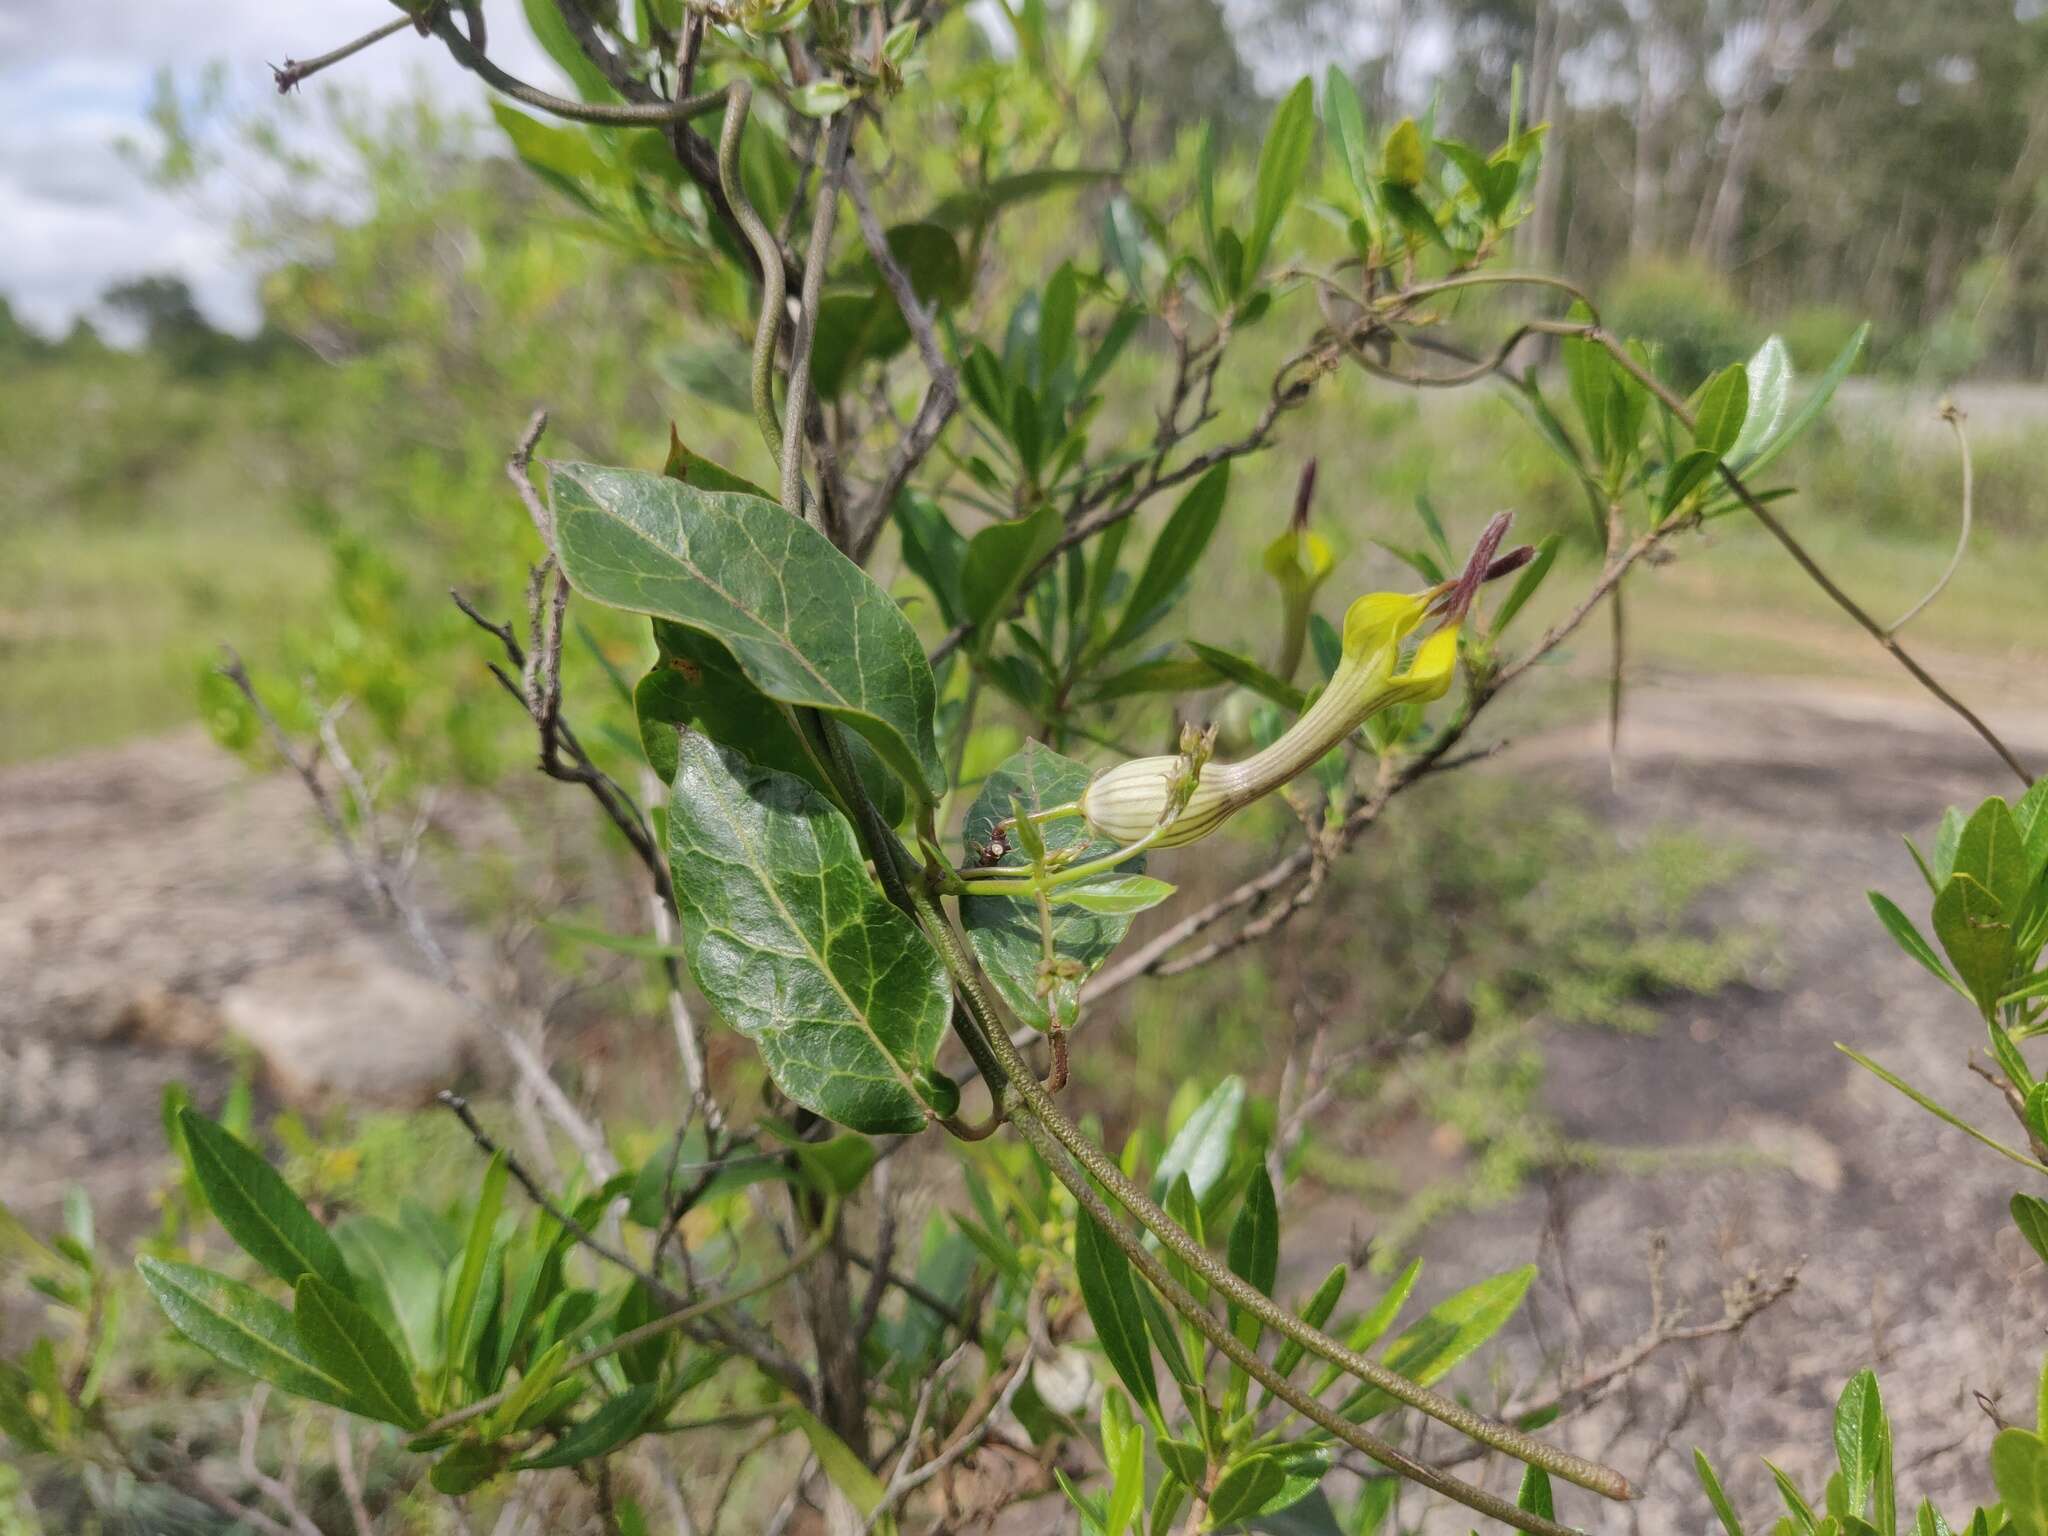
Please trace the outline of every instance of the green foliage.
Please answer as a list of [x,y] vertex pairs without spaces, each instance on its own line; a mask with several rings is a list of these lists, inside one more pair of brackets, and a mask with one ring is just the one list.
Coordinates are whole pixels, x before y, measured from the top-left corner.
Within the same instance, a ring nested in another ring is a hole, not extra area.
[[869,884],[852,827],[802,780],[749,764],[740,752],[693,733],[682,737],[668,823],[680,910],[693,976],[727,1022],[755,1041],[780,1088],[794,1101],[842,1124],[867,1132],[914,1131],[953,1107],[934,1079],[934,1056],[946,1019],[949,989],[939,955],[923,933]]
[[[1560,530],[1509,556],[1467,503],[1411,489],[1422,540],[1376,539],[1421,581],[1319,614],[1337,546],[1295,518],[1239,536],[1258,454],[1335,369],[1402,375],[1395,348],[1455,358],[1488,264],[1536,204],[1544,129],[1508,119],[1483,151],[1427,113],[1372,124],[1350,79],[1304,80],[1276,103],[1254,154],[1210,124],[1182,153],[1130,165],[1131,127],[1097,88],[1104,29],[1086,0],[869,29],[841,7],[748,3],[704,36],[670,0],[599,14],[528,0],[527,24],[584,102],[494,108],[495,131],[542,191],[466,154],[468,129],[421,110],[394,136],[358,135],[370,216],[279,267],[266,306],[346,377],[278,404],[290,488],[331,557],[332,599],[276,646],[257,688],[287,733],[334,732],[338,699],[361,706],[352,738],[403,765],[372,790],[344,772],[370,857],[378,819],[441,779],[491,780],[517,748],[593,795],[640,868],[565,858],[559,887],[660,904],[653,937],[559,916],[557,948],[615,954],[679,1042],[689,1106],[673,1127],[608,1134],[583,1123],[576,1092],[521,1070],[582,1161],[535,1135],[533,1169],[496,1148],[480,1180],[365,1209],[303,1121],[280,1121],[291,1177],[258,1153],[245,1099],[224,1125],[166,1100],[182,1174],[139,1282],[207,1364],[388,1427],[378,1455],[451,1498],[514,1475],[568,1473],[621,1536],[645,1521],[613,1470],[678,1440],[728,1459],[720,1500],[768,1447],[802,1458],[874,1529],[994,1422],[1052,1466],[1101,1400],[1102,1487],[1063,1485],[1088,1531],[1340,1529],[1322,1484],[1342,1455],[1390,1456],[1363,1426],[1406,1403],[1530,1464],[1516,1503],[1437,1477],[1434,1485],[1510,1524],[1554,1530],[1553,1477],[1618,1497],[1621,1482],[1429,1392],[1508,1326],[1535,1277],[1527,1265],[1475,1280],[1402,1326],[1420,1265],[1340,1317],[1350,1265],[1281,1312],[1286,1182],[1340,1140],[1284,1125],[1245,1077],[1196,1069],[1184,1017],[1144,1046],[1170,1046],[1171,1138],[1136,1134],[1113,1163],[1055,1101],[1084,997],[1143,912],[1179,894],[1136,861],[1217,804],[1302,837],[1251,897],[1171,916],[1138,970],[1199,966],[1334,888],[1349,939],[1320,962],[1355,968],[1365,950],[1433,1006],[1435,1051],[1396,1076],[1368,1054],[1354,1097],[1382,1113],[1403,1093],[1472,1147],[1470,1180],[1415,1192],[1382,1233],[1387,1263],[1429,1216],[1581,1157],[1540,1117],[1530,1019],[1641,1024],[1649,997],[1735,975],[1731,947],[1686,930],[1691,899],[1738,869],[1728,850],[1670,840],[1615,856],[1571,818],[1483,813],[1389,837],[1371,887],[1330,873],[1348,841],[1447,756],[1516,665],[1505,631],[1559,570]],[[1784,343],[1740,344],[1710,285],[1650,275],[1562,345],[1563,387],[1502,375],[1550,462],[1536,490],[1613,560],[1578,617],[1650,546],[1742,505],[1727,478],[1762,470],[1812,426],[1864,346],[1858,330],[1804,392]],[[1976,1001],[2016,1091],[2039,1008],[2046,817],[2032,799],[1960,819],[1930,865],[1938,955],[1893,906],[1879,915]],[[0,1363],[0,1428],[30,1452],[144,1467],[99,1399],[119,1296],[82,1213],[28,1261],[76,1335]],[[478,419],[475,399],[564,399],[532,537],[526,636],[424,605],[427,587],[499,575],[506,423]],[[1830,1517],[1845,1531],[1894,1524],[1890,1438],[1873,1378],[1844,1392]],[[936,1121],[956,1138],[961,1198],[900,1233],[883,1156]],[[201,372],[186,301],[148,285],[126,296],[173,374]],[[1090,833],[1099,752],[1137,759],[1141,828],[1118,841]],[[722,133],[645,120],[679,58],[725,116]],[[260,740],[251,711],[212,680],[208,723],[239,750]],[[1219,724],[1152,755],[1179,697],[1206,691]],[[1263,325],[1291,339],[1249,396],[1239,339]],[[1230,564],[1261,592],[1241,609],[1188,601]],[[1273,1045],[1216,1019],[1204,1047],[1259,1066]],[[2024,1444],[1993,1462],[2015,1510],[2035,1469]],[[499,678],[447,682],[452,657],[495,645]],[[422,18],[464,63],[473,11]],[[691,450],[666,416],[654,379],[689,396]],[[893,526],[901,591],[863,569]],[[1016,1054],[1020,1024],[1048,1035],[1049,1074]],[[1398,707],[1344,712],[1366,672]],[[963,1119],[960,1083],[980,1079],[994,1114]],[[522,704],[510,723],[479,708],[499,683]],[[1356,1521],[1379,1525],[1388,1497],[1371,1482]],[[446,215],[479,240],[446,260]],[[1120,1048],[1092,1031],[1086,1079]],[[698,1018],[741,1036],[704,1049]],[[972,1067],[941,1063],[949,1025]],[[1505,601],[1476,591],[1521,565]]]

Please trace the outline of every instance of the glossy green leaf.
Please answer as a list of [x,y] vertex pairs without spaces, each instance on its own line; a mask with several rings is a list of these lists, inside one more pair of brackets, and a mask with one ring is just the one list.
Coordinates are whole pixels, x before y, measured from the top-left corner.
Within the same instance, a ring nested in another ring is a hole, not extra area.
[[963,618],[983,627],[984,637],[994,634],[993,623],[1007,615],[1024,582],[1057,545],[1064,527],[1057,505],[1048,500],[1027,517],[982,528],[968,541],[961,568],[960,581]]
[[1960,870],[1947,881],[1935,899],[1931,925],[1957,975],[1988,1017],[2005,990],[2012,967],[2015,937],[2008,915],[1993,893],[1977,878]]
[[2038,879],[2044,870],[2048,870],[2048,777],[2036,781],[2012,808],[2014,824],[2021,837],[2029,861]]
[[1533,1465],[1525,1467],[1517,1497],[1517,1507],[1546,1519],[1555,1519],[1554,1499],[1549,1478],[1542,1468]]
[[561,1380],[570,1354],[568,1340],[557,1340],[534,1358],[497,1408],[486,1419],[486,1435],[508,1434],[521,1426],[528,1416],[554,1389]]
[[436,1491],[454,1497],[472,1492],[503,1470],[507,1454],[503,1448],[475,1441],[463,1441],[449,1448],[435,1463],[429,1473],[429,1482]]
[[1115,650],[1147,632],[1169,611],[1214,535],[1227,499],[1231,465],[1226,461],[1205,472],[1183,497],[1153,543],[1105,649]]
[[2015,1162],[2048,1176],[2048,1166],[2019,1151],[2000,1142],[1970,1124],[1876,1062],[1838,1041],[1835,1047],[1851,1059],[1940,1119]]
[[928,939],[874,887],[849,823],[803,780],[752,764],[737,753],[694,733],[682,737],[668,820],[669,850],[691,975],[722,1018],[756,1044],[772,1077],[791,1100],[853,1130],[909,1133],[926,1125],[934,1056],[950,1007],[950,989],[940,957]]
[[550,1447],[512,1463],[513,1469],[528,1470],[567,1467],[608,1454],[639,1433],[658,1404],[660,1389],[652,1383],[633,1386],[603,1403]]
[[1742,365],[1730,364],[1714,376],[1702,387],[1694,407],[1694,440],[1697,449],[1726,456],[1739,437],[1748,409],[1748,377]]
[[1766,1458],[1763,1463],[1771,1472],[1792,1523],[1801,1536],[1811,1536],[1820,1519],[1791,1479],[1773,1463]]
[[1363,202],[1369,207],[1372,189],[1377,179],[1377,167],[1356,90],[1348,76],[1333,63],[1326,71],[1323,98],[1326,129],[1342,165]]
[[1269,1454],[1258,1454],[1237,1462],[1229,1467],[1217,1481],[1209,1497],[1209,1516],[1212,1529],[1225,1529],[1258,1513],[1286,1484],[1286,1472],[1277,1458]]
[[1140,1309],[1128,1260],[1085,1210],[1077,1214],[1075,1237],[1076,1272],[1082,1296],[1103,1352],[1130,1394],[1148,1414],[1157,1414],[1159,1398],[1144,1314]]
[[1088,694],[1088,703],[1100,703],[1158,693],[1186,693],[1210,687],[1227,680],[1208,663],[1198,658],[1168,657],[1142,663],[1104,679]]
[[1073,906],[1097,915],[1130,916],[1157,906],[1171,897],[1178,888],[1168,883],[1148,876],[1133,874],[1109,874],[1054,890],[1050,895],[1056,906]]
[[[1333,1266],[1317,1290],[1298,1310],[1298,1315],[1313,1327],[1323,1328],[1342,1295],[1349,1278],[1349,1266],[1341,1262]],[[1306,1352],[1305,1346],[1289,1336],[1283,1339],[1275,1353],[1274,1368],[1283,1377],[1290,1376]]]
[[2001,1431],[1992,1442],[1991,1467],[1993,1479],[2015,1536],[2048,1536],[2048,1444],[2037,1434],[2013,1427]]
[[1246,1101],[1244,1081],[1235,1075],[1224,1078],[1188,1116],[1167,1146],[1154,1176],[1155,1193],[1170,1189],[1175,1179],[1184,1174],[1196,1199],[1204,1198],[1214,1186],[1228,1164],[1232,1142]]
[[899,496],[892,510],[904,562],[929,588],[947,625],[956,625],[966,618],[961,582],[967,543],[935,501],[921,493],[907,492]]
[[1381,161],[1381,176],[1394,186],[1411,190],[1420,185],[1426,172],[1426,163],[1423,136],[1414,118],[1402,118],[1389,132],[1383,146]]
[[[1445,1299],[1393,1341],[1384,1358],[1388,1367],[1420,1385],[1432,1385],[1499,1331],[1516,1312],[1538,1272],[1532,1265],[1485,1279]],[[1369,1417],[1394,1406],[1394,1399],[1368,1387],[1356,1393],[1346,1409],[1356,1420]]]
[[1743,1528],[1724,1492],[1711,1464],[1703,1452],[1696,1448],[1694,1454],[1695,1468],[1704,1490],[1727,1536],[1744,1536]]
[[1730,466],[1739,471],[1784,425],[1788,409],[1793,370],[1790,355],[1782,337],[1770,335],[1745,364],[1748,406],[1739,434],[1728,452]]
[[574,83],[581,98],[589,102],[613,102],[619,99],[607,80],[577,43],[557,5],[551,0],[523,0],[524,17],[533,35],[557,67]]
[[309,1272],[346,1291],[352,1284],[341,1253],[332,1237],[274,1169],[261,1156],[211,1120],[188,1108],[180,1114],[180,1125],[194,1171],[218,1221],[241,1248],[288,1285]]
[[1965,991],[1950,973],[1928,942],[1908,917],[1892,902],[1877,891],[1868,891],[1867,897],[1874,912],[1900,948],[1943,982],[1958,991]]
[[[1255,1170],[1228,1236],[1227,1257],[1231,1271],[1261,1292],[1271,1295],[1277,1274],[1279,1246],[1279,1218],[1275,1194],[1263,1160]],[[1246,1343],[1256,1345],[1261,1329],[1259,1322],[1232,1303],[1229,1308],[1231,1326]]]
[[290,1394],[351,1410],[358,1406],[348,1384],[315,1359],[301,1341],[289,1311],[251,1287],[191,1265],[142,1256],[136,1261],[145,1285],[178,1332],[223,1363],[270,1383]]
[[[965,897],[960,902],[961,920],[974,954],[1005,1003],[1022,1020],[1043,1031],[1050,1023],[1049,1002],[1036,991],[1044,951],[1036,902],[1014,897]],[[1008,819],[1013,799],[1034,812],[1074,803],[1091,779],[1087,767],[1032,741],[991,774],[967,812],[962,832],[969,864],[978,861],[977,849],[987,846],[998,822]],[[1093,911],[1085,902],[1063,901],[1052,908],[1055,954],[1080,966],[1082,981],[1099,969],[1130,929],[1131,911]],[[1095,836],[1081,817],[1066,817],[1039,824],[1048,852],[1076,850],[1082,859],[1111,855],[1118,845]],[[1029,861],[1013,846],[999,862],[1004,867],[1024,868]],[[1144,866],[1141,858],[1125,864],[1118,877],[1138,877]]]
[[551,467],[550,493],[562,566],[578,589],[601,602],[705,631],[722,642],[757,689],[784,703],[827,710],[865,737],[907,783],[936,800],[945,783],[933,740],[934,682],[920,642],[897,605],[818,531],[765,499],[732,492],[705,492],[661,475],[562,462]]
[[580,128],[547,124],[520,112],[500,98],[490,100],[491,113],[522,163],[552,180],[560,178],[572,183],[615,181],[617,175],[597,149],[590,135]]
[[1709,481],[1721,461],[1719,455],[1707,448],[1696,448],[1673,463],[1667,472],[1660,500],[1660,518],[1669,518],[1680,509],[1685,500]]
[[[1569,389],[1586,435],[1592,459],[1598,464],[1606,461],[1609,451],[1608,431],[1611,418],[1610,399],[1618,390],[1615,365],[1601,344],[1583,337],[1572,337],[1562,342],[1561,349]],[[1583,309],[1574,309],[1575,318],[1583,315]]]
[[1313,146],[1315,127],[1313,85],[1306,76],[1297,83],[1275,110],[1257,162],[1252,226],[1245,246],[1246,279],[1254,279],[1262,270],[1276,230],[1305,175]]
[[293,1327],[306,1352],[326,1374],[345,1383],[359,1413],[410,1430],[425,1423],[408,1365],[397,1346],[364,1308],[314,1274],[302,1277],[295,1288]]
[[1190,639],[1185,642],[1201,661],[1224,677],[1271,701],[1291,713],[1300,713],[1306,706],[1306,692],[1282,680],[1254,661],[1229,651]]
[[[643,749],[662,784],[673,783],[679,730],[688,727],[747,754],[755,763],[801,777],[823,792],[829,787],[815,755],[805,747],[789,709],[761,693],[724,645],[706,633],[658,619],[653,622],[658,659],[634,690],[634,702]],[[856,772],[886,821],[893,825],[902,819],[907,804],[905,788],[864,736],[848,734],[848,749]]]
[[1889,1450],[1890,1432],[1875,1375],[1867,1369],[1850,1378],[1838,1400],[1834,1422],[1834,1442],[1843,1479],[1847,1512],[1861,1516],[1868,1505],[1880,1470]]
[[375,1217],[358,1214],[338,1223],[333,1234],[354,1279],[353,1294],[391,1335],[402,1342],[416,1368],[429,1371],[441,1363],[439,1321],[444,1268],[414,1236]]
[[1515,584],[1493,617],[1493,632],[1497,635],[1502,633],[1540,587],[1553,565],[1561,542],[1560,534],[1545,535],[1537,544],[1535,555],[1519,574]]
[[444,1319],[444,1359],[450,1367],[464,1367],[472,1361],[471,1342],[476,1332],[473,1324],[495,1244],[497,1226],[509,1174],[502,1151],[494,1156],[482,1180],[461,1256],[447,1291],[447,1310]]
[[1843,380],[1853,368],[1866,343],[1871,330],[1870,323],[1864,322],[1832,362],[1813,391],[1777,433],[1768,439],[1743,468],[1744,474],[1753,475],[1758,473],[1801,437],[1825,409]]
[[2044,1261],[2048,1263],[2048,1202],[2017,1191],[2011,1198],[2009,1208],[2012,1219],[2029,1244]]

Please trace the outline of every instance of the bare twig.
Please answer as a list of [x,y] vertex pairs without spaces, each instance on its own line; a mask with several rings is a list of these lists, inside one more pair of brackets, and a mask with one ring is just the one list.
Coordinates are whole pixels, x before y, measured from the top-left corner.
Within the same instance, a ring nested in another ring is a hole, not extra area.
[[347,826],[322,781],[316,758],[300,756],[278,720],[259,696],[237,652],[227,647],[219,670],[247,700],[276,749],[302,781],[340,850],[372,898],[400,919],[416,951],[424,958],[434,979],[458,997],[498,1040],[519,1076],[551,1119],[573,1142],[596,1178],[603,1179],[616,1172],[616,1164],[597,1126],[579,1111],[550,1073],[532,1042],[506,1021],[501,1010],[476,995],[459,972],[410,891],[400,886],[381,862],[369,856]]
[[853,202],[863,240],[914,339],[929,382],[911,427],[900,438],[887,470],[852,523],[854,558],[862,558],[871,546],[904,484],[933,449],[959,404],[958,373],[947,363],[935,330],[932,311],[920,302],[909,278],[888,246],[885,230],[875,212],[857,164],[850,156],[846,163],[846,187]]
[[[900,1463],[881,1497],[869,1515],[863,1531],[872,1531],[887,1514],[911,1493],[945,1471],[981,1443],[996,1420],[1007,1412],[1028,1376],[1033,1353],[1027,1345],[1005,1379],[1000,1391],[977,1415],[971,1415],[955,1427],[951,1440],[932,1459],[909,1471]],[[904,1453],[906,1462],[915,1449],[916,1426]]]
[[333,1456],[336,1472],[350,1515],[356,1536],[375,1536],[374,1525],[367,1508],[362,1481],[356,1467],[351,1428],[348,1415],[338,1412],[333,1415],[332,1428]]
[[293,1490],[286,1482],[262,1472],[256,1459],[262,1415],[271,1389],[264,1385],[256,1388],[246,1405],[239,1451],[239,1466],[245,1478],[258,1489],[283,1513],[294,1536],[324,1536],[299,1505]]
[[278,94],[287,94],[307,78],[343,61],[384,39],[417,25],[411,15],[402,15],[332,50],[307,60],[297,60],[287,57],[282,66],[271,66]]
[[617,103],[592,103],[562,97],[540,89],[508,73],[493,62],[455,27],[444,11],[436,11],[430,25],[458,63],[504,95],[535,109],[568,120],[623,127],[669,127],[706,115],[724,105],[727,88],[723,87],[672,101],[648,100]]

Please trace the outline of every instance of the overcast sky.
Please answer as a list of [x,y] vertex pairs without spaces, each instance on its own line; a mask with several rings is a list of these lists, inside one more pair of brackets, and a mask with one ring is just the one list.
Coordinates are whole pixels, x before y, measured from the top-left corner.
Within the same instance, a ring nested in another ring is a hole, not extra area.
[[[113,280],[168,270],[185,276],[216,321],[246,329],[255,319],[252,275],[238,260],[217,203],[152,189],[114,147],[123,136],[147,140],[145,113],[156,71],[167,66],[189,89],[212,60],[225,66],[232,104],[254,107],[273,92],[267,62],[316,55],[391,18],[389,0],[0,0],[0,167],[0,291],[23,318],[44,331],[62,332]],[[333,75],[375,96],[395,96],[424,78],[454,101],[483,94],[437,44],[402,33],[338,66]],[[516,73],[553,83],[522,26],[492,28],[492,54]],[[305,103],[308,123],[320,115]]]

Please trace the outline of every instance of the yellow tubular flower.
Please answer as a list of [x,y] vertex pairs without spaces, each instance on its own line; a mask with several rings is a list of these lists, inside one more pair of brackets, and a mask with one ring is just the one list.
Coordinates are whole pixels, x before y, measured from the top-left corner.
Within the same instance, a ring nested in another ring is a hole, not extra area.
[[[1455,673],[1460,625],[1480,583],[1498,571],[1493,558],[1510,519],[1502,513],[1489,524],[1458,580],[1418,594],[1374,593],[1359,597],[1345,615],[1341,662],[1327,686],[1294,725],[1268,748],[1238,763],[1205,763],[1189,803],[1149,846],[1178,847],[1207,836],[1234,814],[1299,776],[1379,711],[1407,701],[1432,701],[1447,693]],[[1125,846],[1154,833],[1169,805],[1172,780],[1183,758],[1164,755],[1132,760],[1099,773],[1082,794],[1078,808],[1096,835]],[[1433,610],[1442,623],[1420,643],[1405,669],[1399,665],[1402,645]]]

